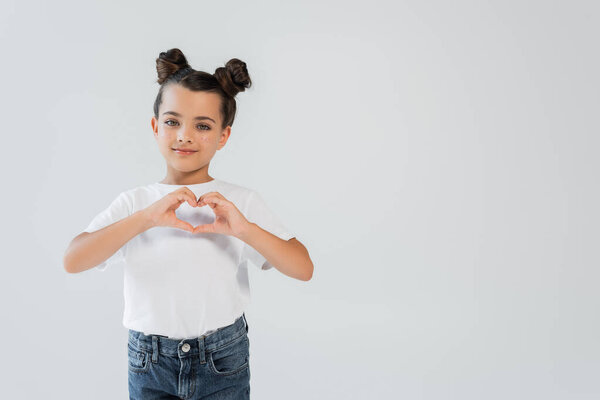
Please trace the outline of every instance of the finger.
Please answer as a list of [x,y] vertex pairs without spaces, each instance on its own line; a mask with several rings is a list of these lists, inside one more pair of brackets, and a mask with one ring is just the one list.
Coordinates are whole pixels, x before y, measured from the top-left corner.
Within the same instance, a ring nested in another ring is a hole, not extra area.
[[174,227],[188,231],[193,233],[194,231],[194,227],[190,224],[184,221],[177,219],[174,222]]
[[216,196],[225,200],[227,199],[219,192],[215,191],[213,192],[208,192],[203,195],[204,196],[208,195],[215,196]]
[[[187,188],[182,188],[178,190],[174,192],[174,193],[176,197],[180,202],[187,201],[192,207],[196,207],[197,205],[196,199],[194,194]],[[187,189],[187,191],[185,190],[183,189]]]
[[207,193],[206,193],[202,195],[198,198],[197,203],[200,204],[204,198],[214,192],[209,192]]
[[215,232],[213,224],[205,224],[203,225],[199,225],[193,228],[193,233],[213,233]]
[[196,197],[194,193],[188,188],[187,187],[183,187],[182,189],[182,193],[184,193],[188,202],[192,207],[196,207],[197,205]]
[[194,192],[189,189],[188,187],[184,187],[185,192],[189,194],[190,198],[192,199],[194,204],[193,207],[197,206],[197,198]]
[[227,203],[228,203],[228,201],[217,196],[213,194],[208,195],[206,194],[202,196],[198,202],[198,205],[201,206],[205,204],[209,204],[210,205],[214,204],[215,206],[219,205],[223,205]]
[[224,199],[226,199],[218,192],[206,192],[208,193],[204,193],[198,200],[199,203],[201,200],[207,196],[218,196]]

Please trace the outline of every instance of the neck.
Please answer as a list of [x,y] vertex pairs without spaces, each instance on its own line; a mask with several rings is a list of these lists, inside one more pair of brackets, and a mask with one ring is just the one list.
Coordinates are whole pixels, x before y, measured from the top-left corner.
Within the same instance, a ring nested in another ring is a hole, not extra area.
[[159,183],[167,184],[176,185],[187,185],[203,183],[211,181],[215,178],[209,176],[208,171],[208,166],[195,171],[189,172],[184,172],[170,169],[169,167],[166,177]]

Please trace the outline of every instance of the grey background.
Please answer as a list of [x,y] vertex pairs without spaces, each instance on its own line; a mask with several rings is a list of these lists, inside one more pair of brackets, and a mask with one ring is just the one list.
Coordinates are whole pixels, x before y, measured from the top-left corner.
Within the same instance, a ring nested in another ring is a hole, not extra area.
[[246,62],[255,86],[238,96],[239,109],[229,142],[211,161],[211,175],[256,189],[308,249],[316,267],[312,281],[300,282],[275,271],[251,271],[252,306],[246,311],[250,327],[252,397],[258,399],[354,399],[377,398],[438,399],[584,399],[600,397],[599,305],[598,206],[599,7],[596,2],[518,1],[468,2],[317,1],[289,2],[79,2],[3,1],[0,22],[2,92],[3,269],[2,290],[3,398],[127,398],[126,331],[122,324],[122,268],[68,275],[61,264],[66,245],[122,190],[163,179],[166,167],[152,136],[150,120],[157,90],[155,60],[160,52],[179,46],[193,68],[210,72],[235,56]]

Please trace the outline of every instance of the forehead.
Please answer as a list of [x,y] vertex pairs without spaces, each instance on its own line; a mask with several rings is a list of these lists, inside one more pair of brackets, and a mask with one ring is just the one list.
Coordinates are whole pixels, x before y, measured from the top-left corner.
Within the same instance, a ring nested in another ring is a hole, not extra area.
[[161,114],[167,111],[175,111],[187,118],[193,118],[199,115],[203,115],[211,117],[216,121],[219,119],[220,97],[218,94],[209,92],[199,91],[193,91],[176,84],[164,88],[162,99],[162,103],[160,107]]

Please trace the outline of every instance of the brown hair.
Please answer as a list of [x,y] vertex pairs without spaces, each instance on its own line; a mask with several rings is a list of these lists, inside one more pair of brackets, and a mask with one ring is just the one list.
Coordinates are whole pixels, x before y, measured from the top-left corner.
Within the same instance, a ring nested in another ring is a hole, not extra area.
[[231,59],[222,67],[218,67],[213,74],[201,71],[197,71],[191,68],[181,50],[176,47],[165,52],[161,52],[156,61],[156,65],[158,76],[157,82],[161,85],[154,104],[154,117],[158,119],[159,106],[162,102],[162,94],[166,86],[173,84],[179,84],[192,91],[203,91],[217,93],[221,98],[221,105],[220,110],[222,121],[222,129],[232,125],[236,114],[236,106],[235,95],[251,86],[251,81],[246,67],[246,63],[236,58]]

